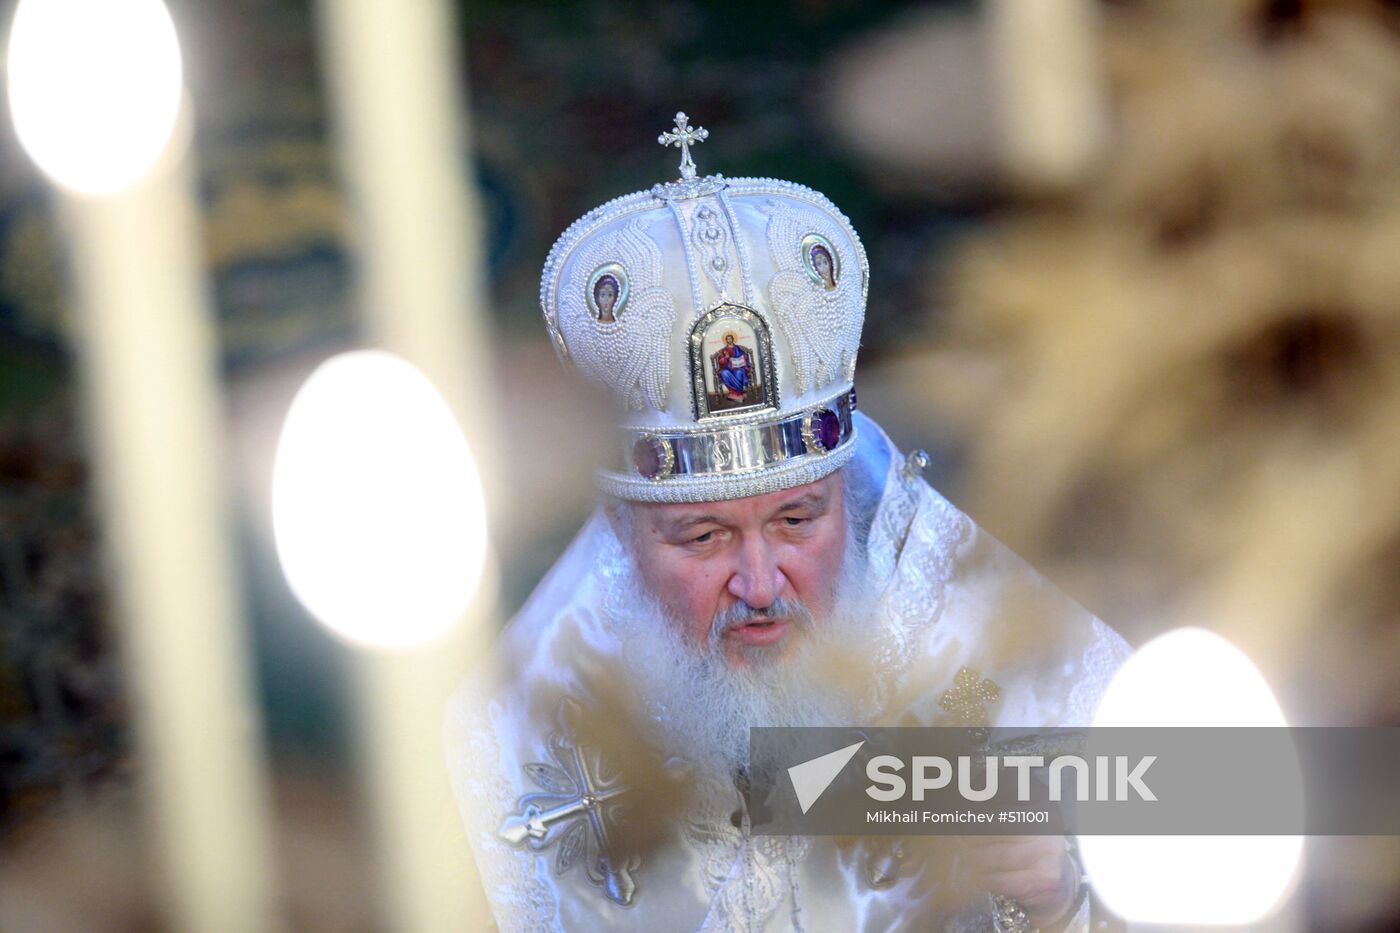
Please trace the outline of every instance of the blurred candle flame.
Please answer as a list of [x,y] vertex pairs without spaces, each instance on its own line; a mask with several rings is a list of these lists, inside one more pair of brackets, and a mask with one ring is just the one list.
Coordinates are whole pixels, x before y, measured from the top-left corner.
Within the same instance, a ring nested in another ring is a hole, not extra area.
[[181,47],[167,7],[159,0],[20,0],[13,19],[8,50],[9,103],[20,144],[48,176],[71,193],[106,196],[133,186],[151,170],[169,143],[179,112],[182,93]]
[[[1161,924],[1235,925],[1254,923],[1276,910],[1290,891],[1297,876],[1303,845],[1300,836],[1081,836],[1079,842],[1085,868],[1099,897],[1110,910],[1130,922]],[[1220,636],[1197,627],[1173,630],[1147,643],[1127,661],[1110,683],[1094,720],[1094,727],[1285,727],[1285,717],[1262,674],[1242,651]],[[1301,778],[1297,774],[1272,776],[1270,780],[1293,781],[1301,804]]]
[[446,402],[421,372],[400,358],[381,351],[357,351],[325,361],[306,381],[291,404],[277,449],[272,486],[273,526],[281,566],[293,592],[314,617],[352,643],[383,647],[408,647],[431,641],[449,629],[464,614],[481,580],[486,544],[484,501],[471,451]]

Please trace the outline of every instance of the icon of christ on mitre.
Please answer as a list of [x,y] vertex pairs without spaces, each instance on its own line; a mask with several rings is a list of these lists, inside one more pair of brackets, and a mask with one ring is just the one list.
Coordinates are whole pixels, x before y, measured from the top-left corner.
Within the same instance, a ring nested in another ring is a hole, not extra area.
[[716,377],[722,388],[724,394],[729,401],[739,403],[744,401],[751,378],[752,352],[736,342],[736,336],[731,332],[724,335],[724,346],[713,357]]
[[[1087,930],[1094,902],[1063,836],[986,837],[966,840],[757,835],[749,796],[749,729],[758,726],[886,726],[1084,727],[1128,649],[1121,638],[976,525],[923,480],[924,454],[902,452],[858,406],[854,383],[870,266],[849,220],[823,195],[790,181],[698,175],[690,149],[709,135],[680,114],[658,141],[681,150],[681,178],[599,206],[566,229],[545,261],[540,295],[545,324],[560,358],[615,399],[615,454],[596,473],[600,505],[452,701],[446,726],[449,769],[491,909],[500,930],[635,931]],[[604,274],[626,285],[625,308],[600,322],[594,289]]]

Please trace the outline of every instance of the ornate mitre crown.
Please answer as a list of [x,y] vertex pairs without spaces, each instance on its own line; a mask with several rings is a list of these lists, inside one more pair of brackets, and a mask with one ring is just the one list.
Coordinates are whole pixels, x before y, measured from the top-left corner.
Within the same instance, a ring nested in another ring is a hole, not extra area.
[[544,263],[540,301],[549,332],[560,357],[611,393],[619,405],[618,465],[598,471],[603,491],[631,501],[694,502],[747,497],[813,482],[847,463],[855,449],[853,380],[866,300],[868,267],[863,245],[846,217],[823,195],[799,184],[771,179],[699,177],[688,147],[709,135],[678,112],[674,129],[657,140],[681,148],[681,179],[602,204],[567,228]]

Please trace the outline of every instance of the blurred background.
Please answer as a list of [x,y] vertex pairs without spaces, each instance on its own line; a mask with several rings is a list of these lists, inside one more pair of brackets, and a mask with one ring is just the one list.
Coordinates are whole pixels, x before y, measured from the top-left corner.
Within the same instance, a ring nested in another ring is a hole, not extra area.
[[[784,177],[824,191],[850,216],[870,252],[871,289],[859,375],[861,404],[904,448],[927,448],[935,487],[1136,644],[1177,625],[1202,625],[1224,633],[1258,662],[1294,725],[1400,723],[1400,65],[1400,4],[1375,0],[998,0],[928,3],[827,0],[743,3],[508,2],[455,3],[456,80],[471,141],[459,154],[482,217],[486,345],[466,349],[487,373],[499,431],[489,455],[510,479],[492,486],[494,619],[508,619],[592,509],[593,408],[557,363],[539,320],[538,273],[552,239],[593,205],[673,177],[675,160],[652,142],[681,108],[712,135],[694,154],[702,173]],[[268,493],[278,432],[295,391],[320,360],[365,341],[354,303],[354,220],[343,193],[317,8],[303,0],[171,1],[192,105],[201,266],[215,322],[226,485],[247,648],[271,778],[280,908],[294,930],[375,930],[373,846],[355,775],[351,675],[342,649],[292,597],[276,560]],[[0,126],[0,930],[166,930],[144,843],[128,679],[105,561],[73,331],[72,255],[57,194],[22,151],[8,118]],[[1400,851],[1390,839],[1311,841],[1293,928],[1379,931],[1400,924]]]

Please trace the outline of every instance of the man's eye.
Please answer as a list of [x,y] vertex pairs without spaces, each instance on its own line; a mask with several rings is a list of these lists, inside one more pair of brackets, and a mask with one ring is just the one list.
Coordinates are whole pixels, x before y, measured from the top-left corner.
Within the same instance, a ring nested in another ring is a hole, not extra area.
[[796,527],[801,525],[807,520],[804,518],[794,517],[788,516],[790,517],[784,517],[784,522],[790,527]]
[[709,542],[714,537],[714,531],[709,531],[692,539],[692,543],[701,544]]

